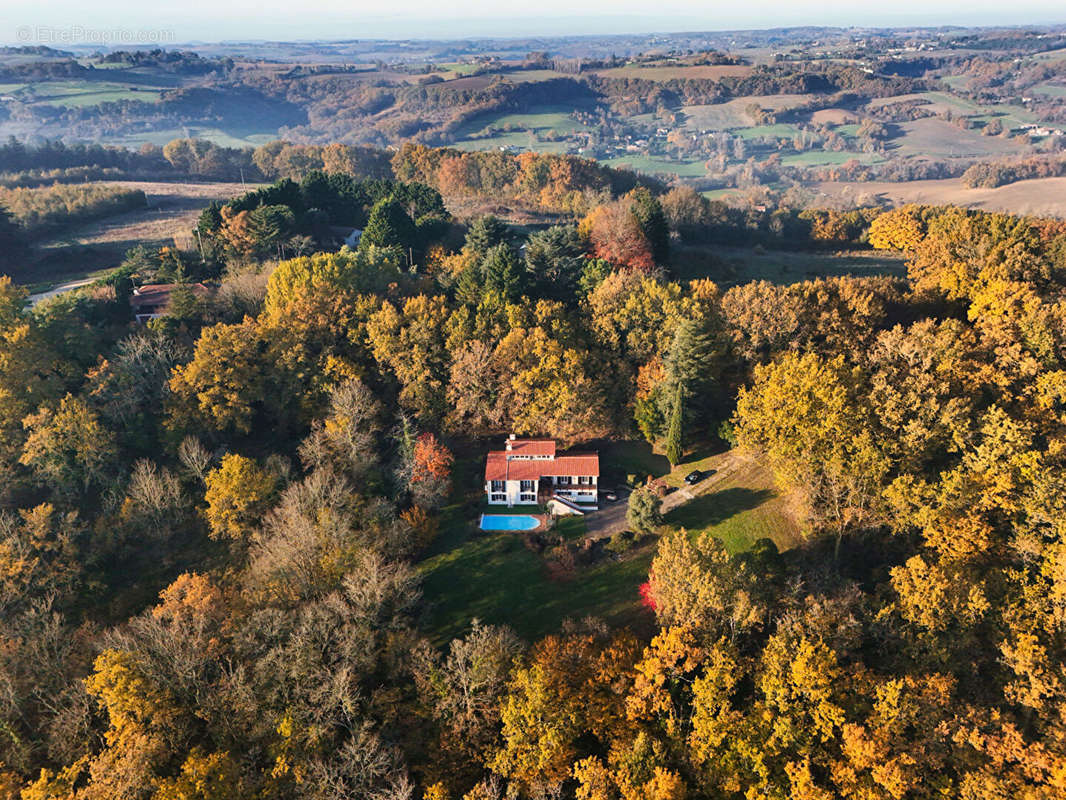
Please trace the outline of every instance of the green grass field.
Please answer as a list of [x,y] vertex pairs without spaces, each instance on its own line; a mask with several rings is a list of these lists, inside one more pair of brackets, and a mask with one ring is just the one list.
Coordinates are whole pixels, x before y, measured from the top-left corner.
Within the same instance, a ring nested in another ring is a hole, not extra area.
[[569,109],[555,106],[534,108],[530,112],[503,114],[490,114],[478,116],[459,129],[456,134],[458,138],[469,138],[492,130],[509,128],[519,131],[535,131],[539,133],[554,132],[558,134],[566,134],[587,128],[571,117]]
[[478,69],[478,65],[466,63],[447,63],[439,65],[441,70],[448,72],[456,73],[462,75],[470,75]]
[[903,135],[892,141],[896,154],[936,157],[992,157],[1017,152],[1018,145],[1000,137],[983,135],[979,129],[962,129],[942,119],[930,117],[900,124]]
[[456,131],[456,142],[452,146],[465,150],[477,150],[508,146],[545,152],[565,152],[569,144],[561,141],[541,141],[554,135],[561,138],[587,128],[572,118],[568,109],[561,107],[543,107],[524,113],[480,115]]
[[1053,97],[1066,97],[1066,86],[1047,83],[1043,83],[1033,87],[1031,91],[1036,94],[1040,94]]
[[549,69],[538,69],[536,70],[519,70],[503,73],[507,80],[513,83],[528,83],[563,78],[571,78],[575,76]]
[[672,266],[679,280],[709,278],[724,288],[755,280],[767,280],[774,283],[788,284],[819,277],[829,277],[845,275],[868,276],[883,275],[902,276],[906,273],[905,258],[885,251],[872,251],[810,252],[791,250],[759,249],[716,245],[712,246],[690,246],[677,249],[672,258]]
[[[675,528],[682,528],[695,536],[708,534],[720,539],[731,554],[747,551],[759,538],[771,538],[781,552],[794,547],[800,541],[800,531],[784,500],[776,493],[769,470],[750,462],[744,462],[709,490],[666,515],[666,523]],[[726,453],[682,465],[681,470],[700,469],[706,471],[733,461],[731,454]]]
[[724,188],[704,191],[701,194],[710,200],[721,200],[744,193],[742,189],[728,187]]
[[138,100],[151,103],[159,100],[160,89],[107,81],[50,81],[31,84],[32,94],[24,90],[20,96],[24,101],[38,103],[71,108],[89,107],[105,102],[115,102],[121,100]]
[[145,143],[149,143],[161,146],[175,139],[186,138],[194,138],[203,139],[224,147],[245,147],[265,144],[278,138],[277,131],[251,132],[234,131],[230,132],[216,128],[190,126],[186,128],[175,128],[131,134],[116,138],[116,142],[128,147],[137,147]]
[[541,153],[566,153],[570,144],[564,141],[539,141],[528,131],[517,131],[508,133],[503,133],[488,137],[458,141],[447,145],[457,150],[472,151],[495,149],[501,147],[511,147]]
[[634,155],[618,156],[605,159],[600,159],[600,163],[613,167],[628,169],[649,174],[658,174],[662,173],[676,175],[680,177],[703,177],[706,173],[706,168],[703,161],[676,161],[657,156]]
[[781,162],[786,165],[806,166],[836,165],[845,163],[854,159],[866,164],[879,163],[885,159],[876,153],[867,153],[851,151],[808,151],[801,153],[794,153],[782,156]]
[[[520,533],[481,533],[460,505],[445,509],[442,533],[429,557],[419,564],[427,609],[425,625],[438,645],[465,633],[474,617],[486,623],[511,625],[522,637],[533,639],[556,630],[564,619],[594,615],[620,624],[640,614],[638,588],[645,580],[652,555],[650,548],[623,561],[603,561],[587,569],[580,569],[572,579],[563,580],[550,576],[543,557],[525,548]],[[569,539],[583,536],[583,520],[564,521],[560,534]]]
[[798,127],[794,125],[786,123],[777,123],[779,124],[739,128],[730,132],[734,135],[745,140],[751,140],[759,138],[785,138],[790,139],[797,135],[800,131]]

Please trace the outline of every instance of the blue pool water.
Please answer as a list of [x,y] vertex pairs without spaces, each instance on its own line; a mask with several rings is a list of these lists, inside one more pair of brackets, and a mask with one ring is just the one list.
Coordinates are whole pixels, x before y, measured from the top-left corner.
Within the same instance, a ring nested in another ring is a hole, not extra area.
[[537,527],[540,523],[537,518],[527,515],[506,515],[482,514],[480,524],[481,531],[518,531],[531,530]]

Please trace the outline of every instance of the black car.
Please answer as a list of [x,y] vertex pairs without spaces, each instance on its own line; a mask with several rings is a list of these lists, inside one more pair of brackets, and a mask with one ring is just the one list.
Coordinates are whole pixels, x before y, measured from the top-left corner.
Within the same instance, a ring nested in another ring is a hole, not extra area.
[[693,485],[699,481],[703,476],[701,471],[696,470],[686,475],[684,479],[687,484]]

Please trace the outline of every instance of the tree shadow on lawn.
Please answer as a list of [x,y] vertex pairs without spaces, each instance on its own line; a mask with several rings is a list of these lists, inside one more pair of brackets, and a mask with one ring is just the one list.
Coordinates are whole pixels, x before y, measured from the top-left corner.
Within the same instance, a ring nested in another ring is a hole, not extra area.
[[755,509],[776,496],[772,490],[735,487],[699,496],[668,513],[665,518],[667,523],[690,529],[703,529],[717,525],[742,512]]

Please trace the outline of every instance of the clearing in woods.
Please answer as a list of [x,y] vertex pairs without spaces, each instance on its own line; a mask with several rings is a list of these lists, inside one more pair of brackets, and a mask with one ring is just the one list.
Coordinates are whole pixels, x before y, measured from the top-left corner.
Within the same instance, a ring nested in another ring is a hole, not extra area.
[[[457,467],[457,475],[468,490],[465,500],[444,509],[441,532],[420,566],[427,609],[426,628],[440,645],[467,631],[473,618],[492,624],[510,624],[521,636],[532,639],[557,630],[563,619],[593,615],[614,623],[626,623],[640,627],[650,621],[649,612],[640,605],[639,587],[645,581],[657,545],[654,538],[619,557],[607,556],[586,567],[579,565],[567,570],[551,566],[551,555],[527,548],[523,534],[479,532],[476,523],[481,504],[480,458],[472,457]],[[696,468],[710,473],[699,485],[674,491],[662,532],[685,528],[694,536],[705,533],[720,538],[731,554],[747,550],[760,538],[771,538],[782,552],[798,545],[801,534],[785,503],[774,491],[770,474],[762,465],[744,460],[732,452],[697,453],[671,471],[664,458],[653,454],[646,442],[605,442],[599,449],[605,469],[661,476],[672,486],[683,485],[683,476]],[[591,538],[600,538],[594,514],[580,520],[568,521],[562,534],[566,539],[583,538],[584,522]],[[612,517],[624,516],[624,499],[610,505]]]
[[187,248],[195,248],[191,234],[201,210],[213,200],[230,198],[254,188],[259,184],[221,183],[175,183],[124,181],[107,181],[108,184],[144,190],[149,207],[70,227],[62,236],[41,242],[36,249],[36,257],[21,269],[12,271],[14,280],[32,287],[34,291],[43,291],[55,284],[74,281],[118,265],[127,250],[140,244],[156,245],[173,244],[176,240]]

